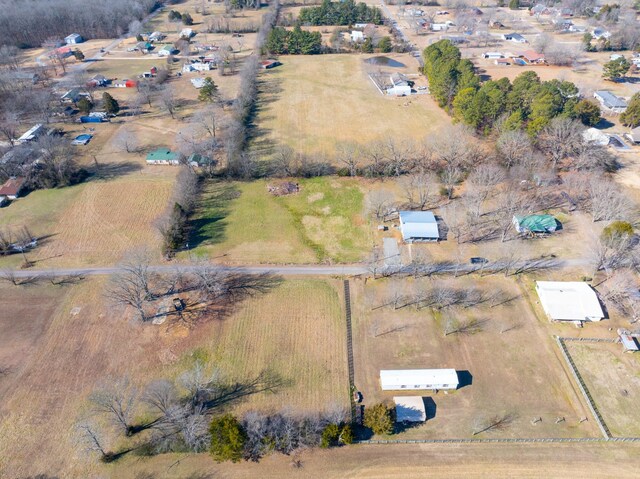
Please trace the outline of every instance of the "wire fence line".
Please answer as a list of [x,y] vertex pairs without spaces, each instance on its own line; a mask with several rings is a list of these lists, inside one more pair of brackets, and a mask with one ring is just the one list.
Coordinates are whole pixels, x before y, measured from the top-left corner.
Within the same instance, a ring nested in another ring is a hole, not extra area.
[[598,437],[594,438],[482,438],[436,439],[416,439],[398,440],[394,439],[386,440],[355,440],[353,444],[450,444],[481,443],[522,443],[526,444],[541,443],[594,443],[617,442],[640,442],[640,437],[617,437],[601,438]]

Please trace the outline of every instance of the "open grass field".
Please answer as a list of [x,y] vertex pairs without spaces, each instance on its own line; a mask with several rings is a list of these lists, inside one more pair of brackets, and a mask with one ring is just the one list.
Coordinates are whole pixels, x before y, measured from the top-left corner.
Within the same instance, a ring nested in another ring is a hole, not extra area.
[[[196,255],[223,256],[223,261],[243,263],[281,263],[354,262],[363,259],[369,244],[368,233],[369,224],[364,217],[363,195],[358,184],[351,180],[326,177],[299,181],[301,189],[299,193],[281,197],[275,197],[267,191],[267,181],[257,181],[246,183],[210,183],[206,188],[200,209],[193,219],[190,246]],[[277,184],[279,180],[271,182]]]
[[580,343],[568,341],[566,345],[598,408],[611,432],[614,436],[627,437],[640,437],[640,419],[637,412],[640,407],[640,358],[637,354],[623,353],[621,344],[603,343]]
[[[472,278],[452,280],[408,280],[398,281],[376,280],[354,286],[354,350],[357,388],[362,391],[366,406],[404,393],[396,391],[381,391],[379,381],[379,369],[456,368],[462,385],[454,392],[425,393],[435,402],[435,415],[424,424],[401,433],[398,438],[533,437],[597,437],[597,430],[593,422],[578,423],[581,418],[589,415],[587,408],[569,377],[551,335],[531,311],[519,288],[510,280],[499,277],[485,277],[481,283]],[[435,310],[404,305],[410,300],[400,300],[397,310],[392,304],[384,307],[395,294],[410,296],[415,292],[426,290],[434,285],[460,288],[472,286],[481,288],[487,294],[502,290],[502,297],[468,308],[461,306]],[[497,415],[512,415],[514,419],[507,429],[473,436],[480,422]],[[475,331],[445,335],[445,329],[450,319],[460,324],[475,318],[481,325]],[[530,424],[533,417],[542,417],[542,422],[535,425]],[[565,417],[565,422],[554,424],[557,417]],[[417,395],[412,390],[405,395]]]
[[320,280],[297,280],[285,282],[267,295],[248,300],[233,316],[216,325],[197,351],[196,357],[205,356],[231,378],[251,378],[266,370],[276,374],[283,380],[283,386],[272,392],[265,392],[252,396],[237,406],[238,412],[250,409],[277,411],[289,406],[298,411],[321,411],[334,404],[347,408],[349,393],[346,359],[346,327],[341,305],[342,299],[338,292],[339,282]]
[[222,320],[204,322],[190,329],[168,322],[162,325],[140,324],[122,311],[109,307],[103,295],[105,282],[103,278],[86,280],[75,286],[59,287],[46,284],[18,288],[0,284],[0,305],[7,314],[0,315],[0,334],[12,342],[0,351],[0,366],[8,366],[8,373],[0,375],[0,477],[25,477],[42,472],[67,478],[99,477],[111,470],[94,460],[89,461],[75,445],[74,425],[86,407],[86,397],[102,380],[127,376],[141,387],[156,379],[179,375],[197,358],[208,360],[229,379],[240,381],[252,378],[266,368],[283,382],[279,389],[250,396],[235,405],[238,411],[251,407],[276,411],[289,406],[300,411],[322,409],[336,404],[347,407],[349,394],[346,365],[345,325],[337,281],[300,280],[281,283],[269,293],[248,299]]
[[[448,116],[426,95],[397,99],[382,96],[367,76],[364,61],[371,55],[320,55],[316,56],[284,56],[279,59],[283,65],[263,74],[264,83],[258,106],[259,110],[256,120],[258,137],[254,141],[254,148],[265,149],[276,144],[287,144],[300,153],[334,155],[337,142],[355,141],[362,144],[388,136],[412,138],[420,140],[449,122]],[[406,63],[412,57],[396,55],[392,57]]]

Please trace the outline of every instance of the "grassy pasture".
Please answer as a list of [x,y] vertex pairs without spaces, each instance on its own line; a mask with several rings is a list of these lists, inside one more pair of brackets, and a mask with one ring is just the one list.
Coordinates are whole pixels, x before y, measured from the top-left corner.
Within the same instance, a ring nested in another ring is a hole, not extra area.
[[[593,422],[579,423],[580,418],[589,415],[587,408],[568,375],[551,336],[531,311],[518,288],[512,281],[497,277],[485,277],[481,285],[475,278],[459,278],[455,280],[378,280],[354,287],[354,349],[356,373],[355,381],[369,405],[381,400],[392,401],[392,396],[424,394],[435,402],[435,415],[424,424],[401,433],[398,438],[530,437],[597,437],[598,433]],[[379,369],[418,369],[423,368],[456,368],[463,387],[451,392],[381,391],[379,381]],[[435,285],[459,288],[474,286],[489,294],[501,289],[503,297],[498,303],[493,300],[467,308],[460,306],[434,310],[428,307],[404,306],[409,300],[401,300],[397,309],[388,304],[396,292],[402,296],[429,289]],[[480,423],[492,416],[513,415],[513,421],[507,429],[473,436]],[[452,319],[460,323],[474,319],[482,324],[478,331],[445,335],[445,326]],[[542,423],[530,424],[533,417],[542,417]],[[556,417],[566,417],[566,422],[555,424]]]
[[[370,56],[362,55],[320,55],[316,56],[283,56],[279,59],[283,65],[262,74],[263,82],[256,121],[258,137],[254,141],[254,148],[267,150],[275,144],[287,144],[299,152],[314,155],[321,154],[334,155],[337,142],[349,142],[365,143],[388,136],[420,140],[450,122],[446,115],[426,94],[409,98],[392,98],[382,96],[366,75],[364,60]],[[408,65],[410,56],[397,56],[393,58]],[[408,68],[395,70],[416,73]]]
[[193,230],[190,245],[196,255],[224,256],[224,261],[235,262],[276,263],[354,262],[362,259],[368,244],[367,222],[363,215],[363,195],[358,184],[346,179],[326,178],[299,180],[301,191],[296,194],[276,198],[267,191],[267,181],[234,184],[212,183],[207,186],[200,207],[193,220]]
[[567,340],[566,345],[598,408],[611,432],[614,436],[633,437],[640,437],[640,419],[637,414],[640,403],[640,358],[637,354],[623,353],[621,344],[601,343],[578,343]]

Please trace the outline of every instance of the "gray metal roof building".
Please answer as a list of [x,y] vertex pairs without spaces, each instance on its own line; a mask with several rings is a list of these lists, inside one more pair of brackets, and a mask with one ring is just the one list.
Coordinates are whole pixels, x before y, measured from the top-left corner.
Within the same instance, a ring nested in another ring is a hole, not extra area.
[[431,211],[401,211],[399,214],[401,233],[405,242],[424,241],[437,241],[439,238],[439,231],[437,221],[434,215]]

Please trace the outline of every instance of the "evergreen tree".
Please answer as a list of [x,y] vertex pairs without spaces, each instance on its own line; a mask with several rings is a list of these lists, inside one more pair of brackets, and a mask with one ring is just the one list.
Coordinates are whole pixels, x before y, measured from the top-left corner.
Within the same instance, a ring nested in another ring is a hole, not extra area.
[[209,102],[209,103],[213,102],[217,99],[218,95],[218,87],[214,82],[211,77],[206,77],[204,81],[204,85],[202,87],[199,91],[198,99],[203,102]]
[[76,60],[81,61],[85,60],[85,56],[82,51],[81,51],[77,49],[72,52],[72,53]]
[[373,44],[371,38],[368,37],[362,42],[361,47],[361,51],[364,53],[373,53],[374,51]]
[[588,99],[584,99],[579,101],[576,105],[574,109],[575,117],[582,122],[585,126],[594,126],[599,123],[602,118],[600,108],[598,104],[592,100]]
[[611,60],[603,65],[603,78],[612,81],[617,81],[626,75],[629,70],[631,66],[630,62],[623,57],[622,57],[615,60]]
[[517,10],[520,8],[520,4],[519,0],[510,0],[509,4],[509,8],[512,10]]
[[108,92],[104,92],[102,98],[105,111],[110,114],[117,114],[120,110],[118,101],[113,98]]
[[144,40],[143,36],[141,35],[143,34],[138,33],[136,36],[136,41],[139,42],[143,42]]
[[241,425],[235,417],[229,414],[214,418],[211,422],[209,430],[211,435],[210,453],[217,462],[229,461],[238,462],[242,457],[243,451],[247,436]]
[[90,112],[93,108],[94,106],[90,99],[86,97],[82,97],[77,103],[77,107],[80,111],[81,112],[86,114]]
[[363,426],[370,428],[375,434],[381,434],[388,435],[393,433],[393,428],[394,424],[392,414],[392,410],[382,403],[379,403],[365,409]]
[[621,114],[620,118],[623,125],[633,128],[640,126],[640,93],[635,93],[632,97],[625,112]]
[[189,25],[187,26],[193,25],[193,20],[190,14],[185,12],[181,16],[181,20],[184,25]]
[[340,430],[337,424],[329,424],[323,430],[321,435],[321,439],[320,448],[329,448],[338,445],[338,439],[340,434]]
[[392,51],[392,45],[391,38],[388,36],[383,36],[378,43],[378,47],[381,53],[388,53]]

